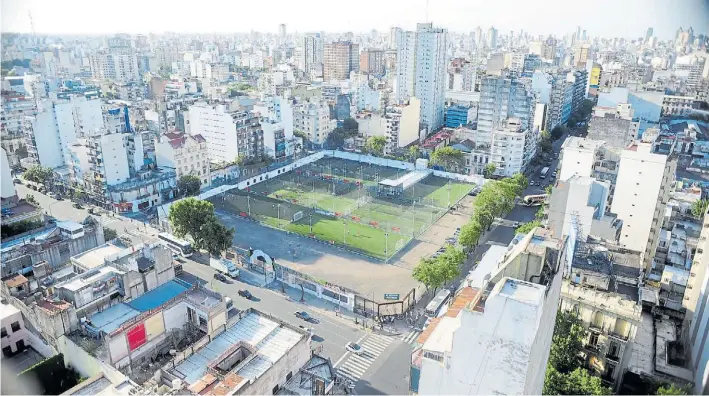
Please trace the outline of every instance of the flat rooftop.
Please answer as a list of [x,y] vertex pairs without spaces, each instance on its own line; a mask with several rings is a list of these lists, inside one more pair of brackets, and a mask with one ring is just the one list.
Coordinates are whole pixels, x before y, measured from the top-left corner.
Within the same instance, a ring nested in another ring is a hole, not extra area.
[[128,303],[130,307],[140,312],[148,311],[158,307],[164,304],[183,293],[187,291],[191,288],[190,284],[179,279],[173,279],[144,294]]
[[104,265],[107,258],[120,252],[125,248],[112,243],[107,243],[90,250],[72,257],[73,260],[87,270],[93,269]]
[[20,310],[10,304],[6,304],[2,303],[1,305],[0,303],[0,319],[4,320],[6,318],[19,312],[20,312]]
[[122,324],[139,315],[141,313],[124,303],[119,303],[103,311],[94,314],[90,319],[90,325],[99,330],[105,333],[110,333],[121,327]]
[[111,273],[114,273],[118,275],[122,275],[126,272],[116,269],[118,268],[108,266],[89,272],[84,273],[78,276],[73,278],[65,283],[56,286],[75,292],[93,284],[107,275]]
[[306,334],[298,332],[283,326],[278,322],[250,310],[246,315],[188,358],[171,370],[172,374],[182,379],[189,385],[193,385],[202,379],[207,372],[207,367],[231,347],[241,341],[254,347],[255,351],[251,360],[247,361],[233,373],[240,377],[248,379],[253,381],[258,378],[300,341]]

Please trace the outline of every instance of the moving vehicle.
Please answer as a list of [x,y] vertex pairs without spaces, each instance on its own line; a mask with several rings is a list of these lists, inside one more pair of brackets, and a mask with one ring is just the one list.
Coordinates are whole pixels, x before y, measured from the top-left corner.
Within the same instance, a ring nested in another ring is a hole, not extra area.
[[249,291],[244,289],[245,290],[240,290],[238,291],[238,295],[247,299],[250,300],[254,297],[253,296]]
[[318,323],[316,319],[308,314],[307,312],[303,311],[298,311],[294,313],[296,317],[305,321],[313,323]]
[[190,243],[186,241],[179,239],[173,235],[168,233],[159,233],[158,237],[161,243],[172,250],[176,253],[180,254],[185,257],[189,257],[193,254],[193,250]]
[[544,194],[540,194],[538,195],[529,195],[524,197],[523,200],[523,204],[527,206],[541,206],[545,201],[548,195]]
[[238,278],[239,274],[239,270],[236,266],[231,260],[220,258],[218,259],[210,257],[210,267],[214,268],[217,272],[228,276],[234,279]]
[[433,318],[437,317],[439,312],[441,309],[449,299],[451,294],[450,290],[446,289],[442,289],[426,307],[424,312],[427,317]]
[[213,278],[222,282],[227,283],[228,280],[227,279],[224,275],[218,272],[214,274]]
[[541,170],[540,175],[540,179],[545,179],[549,171],[549,167],[545,167]]
[[364,350],[360,345],[353,342],[350,342],[346,344],[346,350],[357,355],[360,355],[364,353]]

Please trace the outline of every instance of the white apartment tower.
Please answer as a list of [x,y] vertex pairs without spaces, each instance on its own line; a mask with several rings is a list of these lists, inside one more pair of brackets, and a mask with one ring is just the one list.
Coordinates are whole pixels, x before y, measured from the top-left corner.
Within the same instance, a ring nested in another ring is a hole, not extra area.
[[320,33],[308,33],[303,38],[303,56],[304,60],[303,69],[307,74],[316,69],[318,65],[322,65],[324,60],[324,41]]
[[631,250],[641,252],[641,258],[648,269],[657,246],[663,215],[669,195],[676,167],[676,160],[660,154],[652,153],[651,143],[638,142],[621,152],[620,161],[613,199],[611,206],[611,212],[624,222],[620,237],[620,245]]
[[397,28],[396,33],[396,58],[397,62],[396,71],[396,79],[394,88],[395,100],[398,104],[406,101],[411,97],[415,96],[415,74],[416,52],[416,32],[406,31]]
[[163,135],[156,139],[155,144],[155,158],[158,166],[174,168],[178,180],[183,176],[190,175],[200,177],[202,187],[208,187],[211,181],[209,152],[206,141],[200,134],[192,135],[181,133],[170,132]]
[[48,167],[54,168],[69,165],[70,161],[68,147],[77,141],[77,138],[94,134],[105,126],[101,106],[101,101],[97,99],[87,99],[83,97],[72,96],[68,99],[56,100],[49,100],[39,103],[37,115],[27,119],[27,143],[28,153],[35,163]]
[[337,120],[331,120],[329,106],[324,102],[320,103],[312,102],[306,102],[295,108],[293,112],[293,125],[295,130],[299,130],[303,132],[312,143],[320,145],[325,142],[330,132],[336,128]]
[[415,95],[421,102],[421,122],[425,124],[428,132],[439,129],[444,123],[444,108],[447,71],[446,44],[447,30],[439,28],[434,28],[432,23],[419,23],[417,27],[416,40]]
[[212,105],[204,103],[198,103],[190,107],[188,116],[189,130],[192,135],[202,135],[206,141],[209,154],[209,159],[213,162],[220,162],[229,163],[235,161],[237,157],[241,156],[245,158],[260,158],[263,154],[263,133],[257,116],[243,107],[229,108],[223,104]]

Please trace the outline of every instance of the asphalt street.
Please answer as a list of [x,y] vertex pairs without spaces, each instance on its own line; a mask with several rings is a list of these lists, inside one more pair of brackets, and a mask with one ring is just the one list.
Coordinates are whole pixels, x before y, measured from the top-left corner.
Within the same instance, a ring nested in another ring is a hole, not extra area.
[[[232,299],[235,308],[242,310],[252,307],[256,309],[273,315],[295,326],[303,326],[313,330],[313,348],[322,345],[322,354],[332,359],[333,363],[346,353],[345,345],[349,342],[358,340],[368,334],[363,330],[355,326],[348,318],[337,317],[331,312],[326,313],[318,309],[290,300],[279,292],[245,283],[238,280],[228,280],[229,284],[213,279],[215,271],[211,267],[186,258],[183,268],[186,273],[181,277],[190,282],[197,281],[218,292]],[[297,311],[306,311],[320,323],[312,323],[299,319],[293,314]],[[248,290],[255,297],[252,301],[238,295],[238,290]]]
[[68,220],[79,222],[83,221],[87,216],[91,216],[100,221],[103,226],[114,229],[119,235],[131,231],[136,230],[153,234],[157,232],[148,225],[136,220],[132,220],[118,215],[111,215],[104,213],[100,215],[90,215],[87,211],[88,206],[83,209],[77,209],[72,207],[72,203],[69,199],[65,199],[58,201],[42,193],[29,189],[26,185],[16,184],[15,186],[18,197],[25,198],[28,194],[33,196],[45,212],[45,213],[54,217],[59,221]]

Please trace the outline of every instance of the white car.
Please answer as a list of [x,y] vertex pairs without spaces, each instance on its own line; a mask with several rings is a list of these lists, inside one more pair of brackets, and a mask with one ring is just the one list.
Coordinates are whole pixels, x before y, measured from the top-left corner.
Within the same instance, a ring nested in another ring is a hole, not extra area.
[[354,354],[359,355],[363,354],[364,350],[360,345],[353,342],[350,342],[346,344],[346,350]]

